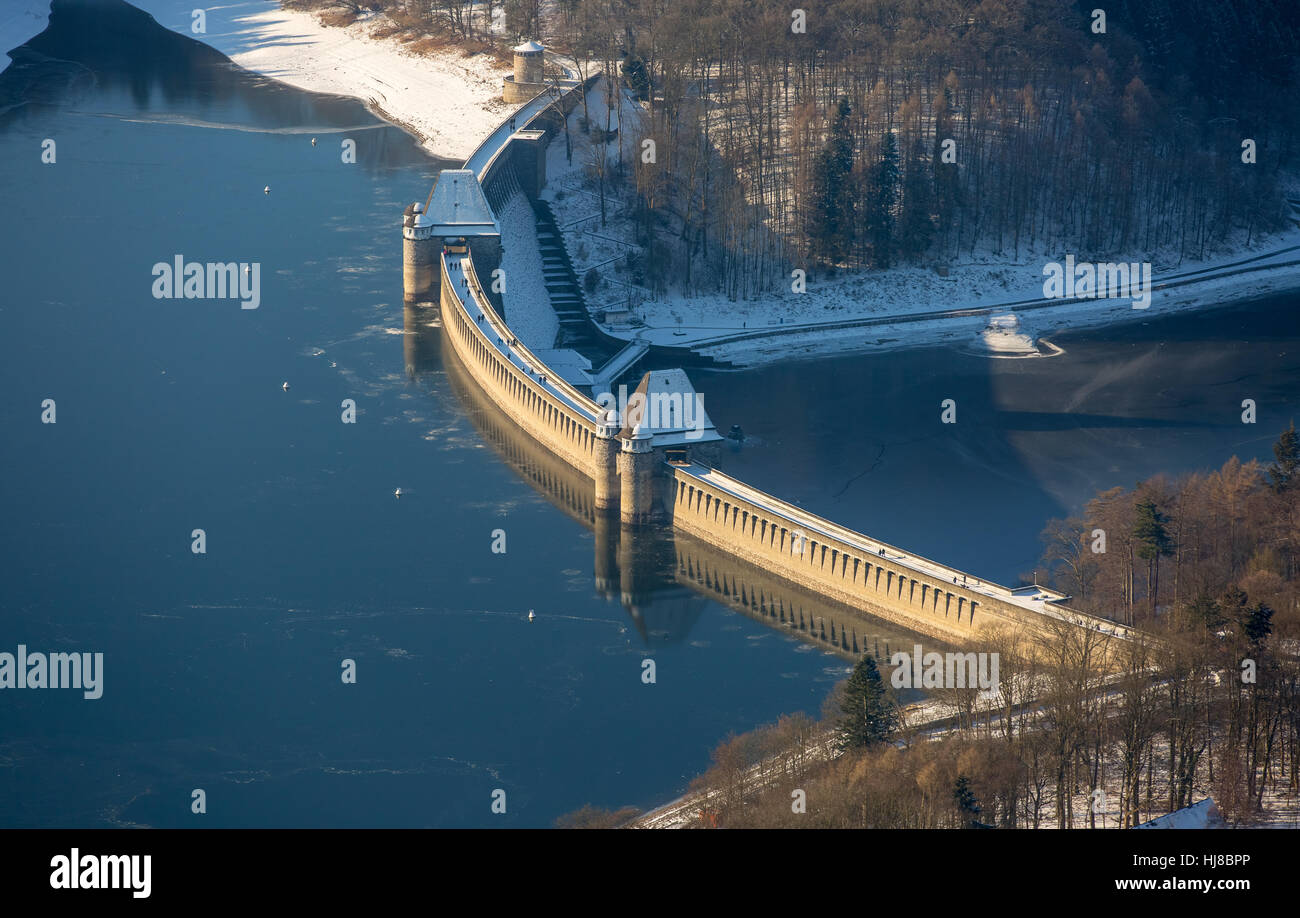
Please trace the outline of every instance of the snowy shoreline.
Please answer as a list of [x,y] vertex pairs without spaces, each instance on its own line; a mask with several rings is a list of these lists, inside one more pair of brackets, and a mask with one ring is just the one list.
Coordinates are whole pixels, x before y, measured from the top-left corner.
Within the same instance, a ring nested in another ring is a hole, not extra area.
[[[1047,305],[1016,314],[1019,321],[1015,334],[992,334],[987,326],[992,313],[1002,311],[1005,304],[987,296],[954,299],[937,308],[983,310],[986,314],[913,321],[904,311],[879,318],[898,318],[898,324],[870,324],[856,328],[817,329],[737,341],[697,345],[701,353],[744,367],[846,354],[948,344],[963,353],[997,359],[1056,356],[1064,352],[1048,339],[1075,331],[1143,322],[1168,315],[1239,306],[1300,289],[1300,264],[1296,264],[1298,252],[1271,259],[1247,273],[1231,273],[1230,269],[1174,287],[1152,291],[1150,307],[1136,310],[1129,299],[1098,299]],[[1186,263],[1180,271],[1210,268],[1217,263],[1239,259],[1254,249],[1195,264]],[[1300,243],[1300,229],[1276,238],[1272,250]],[[1029,271],[1023,290],[1013,288],[1007,292],[1033,295],[1035,278]],[[865,321],[875,321],[869,313],[861,317]]]
[[[1203,270],[1209,276],[1153,293],[1150,308],[1135,311],[1128,300],[1091,300],[1022,311],[1007,306],[1041,296],[1041,280],[1030,258],[1014,263],[987,257],[984,262],[954,266],[946,277],[913,266],[834,279],[809,279],[807,294],[782,293],[756,301],[732,302],[721,296],[668,297],[640,302],[633,308],[643,327],[605,328],[618,338],[692,349],[742,367],[838,355],[947,344],[964,353],[1004,358],[1050,356],[1057,351],[1044,336],[1195,310],[1227,306],[1300,289],[1300,270],[1295,252],[1259,261],[1249,272],[1230,268],[1232,262],[1300,243],[1300,228],[1292,228],[1260,245],[1156,273],[1155,282]],[[397,39],[370,39],[378,14],[369,14],[348,27],[325,27],[311,13],[283,10],[276,0],[243,0],[207,11],[206,32],[192,33],[193,5],[179,0],[133,0],[163,26],[210,45],[246,69],[307,91],[358,98],[378,117],[417,136],[433,157],[464,160],[513,108],[501,100],[502,68],[482,54],[466,58],[454,51],[430,57],[412,56]],[[580,222],[593,203],[572,183],[574,168],[553,145],[548,157],[549,199],[562,226]],[[20,0],[0,14],[0,45],[6,52],[39,34],[48,22],[49,0]],[[919,319],[920,313],[954,309],[1018,311],[1017,341],[986,334],[987,314]],[[590,248],[593,263],[606,256],[598,235],[580,227],[564,233],[578,276],[586,274],[583,251]],[[1257,269],[1274,260],[1277,267]]]
[[[1044,266],[1068,261],[1068,252],[1022,248],[1017,257],[984,250],[942,267],[901,266],[882,271],[828,272],[820,267],[802,279],[803,291],[779,290],[754,300],[732,300],[721,294],[652,293],[634,280],[622,263],[625,255],[645,249],[632,241],[618,199],[608,199],[608,223],[602,223],[599,195],[580,169],[592,156],[592,141],[583,137],[574,111],[570,127],[577,147],[570,163],[561,144],[548,150],[546,199],[555,213],[577,276],[593,275],[588,305],[609,310],[603,329],[613,337],[659,346],[685,348],[739,368],[916,347],[948,346],[965,355],[997,359],[1054,357],[1064,352],[1046,337],[1081,329],[1117,325],[1181,312],[1231,306],[1300,289],[1300,207],[1293,203],[1286,228],[1245,245],[1227,245],[1200,261],[1180,260],[1177,252],[1157,251],[1124,260],[1151,263],[1145,277],[1150,299],[1137,305],[1132,297],[1045,299]],[[596,122],[607,117],[603,91],[592,89],[587,104]],[[997,314],[1015,314],[1015,328],[989,332],[988,323]],[[623,125],[640,117],[637,104],[625,98],[621,110]],[[614,141],[609,141],[606,157],[620,155]]]
[[[368,33],[384,20],[370,12],[348,27],[325,27],[310,13],[282,9],[277,0],[242,0],[205,10],[205,32],[193,32],[195,4],[178,0],[127,0],[168,29],[211,46],[243,68],[306,91],[358,98],[378,117],[416,136],[430,155],[441,159],[464,160],[512,108],[501,100],[501,79],[506,70],[483,53],[464,57],[458,50],[424,57],[410,53],[395,39],[371,39]],[[47,27],[51,0],[7,0],[0,24],[0,70],[9,65],[8,51],[22,45]]]
[[[1128,300],[1097,300],[1056,305],[1021,316],[1014,338],[1019,347],[990,333],[986,315],[940,318],[915,322],[902,313],[898,323],[832,329],[816,328],[727,343],[696,345],[697,352],[732,364],[738,369],[830,357],[920,347],[948,346],[962,354],[993,359],[1015,359],[1058,356],[1066,352],[1051,340],[1072,332],[1125,325],[1183,313],[1234,308],[1287,293],[1300,291],[1300,265],[1286,265],[1243,275],[1211,277],[1168,291],[1154,291],[1150,308],[1135,311]],[[952,307],[1000,311],[999,305],[976,302]],[[672,332],[666,326],[648,332]],[[671,343],[682,344],[680,336]]]

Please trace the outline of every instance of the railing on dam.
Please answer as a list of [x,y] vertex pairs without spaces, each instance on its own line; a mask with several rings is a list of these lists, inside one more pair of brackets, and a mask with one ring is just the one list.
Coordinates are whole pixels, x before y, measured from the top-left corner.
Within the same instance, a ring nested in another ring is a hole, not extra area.
[[[520,341],[512,333],[502,317],[496,312],[482,288],[470,258],[464,258],[462,268],[474,305],[479,308],[484,318],[484,332],[491,330],[497,334],[498,346],[502,352],[541,386],[546,394],[558,399],[567,407],[581,415],[582,419],[593,424],[597,422],[602,410],[598,404],[560,376],[551,373],[543,361],[537,357]],[[462,301],[461,309],[468,309]]]
[[[444,249],[439,258],[442,316],[456,349],[488,396],[539,442],[589,477],[595,473],[595,441],[602,408],[550,368],[515,336],[482,287],[470,254]],[[497,184],[517,189],[509,149],[515,132],[526,128],[553,107],[566,108],[573,93],[581,91],[589,84],[580,84],[557,94],[551,90],[541,93],[503,120],[467,160],[464,167],[474,171],[490,203]]]
[[511,138],[516,131],[533,130],[544,120],[550,122],[542,126],[543,133],[548,135],[555,122],[563,123],[564,116],[578,104],[575,96],[590,89],[600,77],[597,73],[580,84],[561,89],[551,88],[539,93],[499,124],[465,163],[464,167],[473,171],[494,210],[506,202],[512,192],[521,189],[514,173],[515,169],[513,157],[509,154]]
[[601,407],[562,379],[551,374],[545,364],[516,338],[484,293],[469,255],[444,252],[441,257],[443,326],[450,332],[457,351],[471,367],[488,396],[535,438],[588,476],[594,475],[596,428]]
[[[1014,589],[975,579],[953,568],[907,552],[819,517],[702,464],[674,462],[658,467],[671,492],[662,498],[674,527],[777,576],[874,616],[945,638],[968,639],[991,624],[1043,633],[1059,621],[1117,637],[1129,637],[1129,629],[1065,606],[1066,597],[1037,586]],[[638,522],[654,502],[653,488],[642,491],[638,464],[653,458],[631,441],[602,429],[603,408],[558,375],[518,340],[484,291],[469,253],[445,248],[439,258],[443,326],[449,342],[487,396],[540,445],[595,481],[597,510],[619,505],[626,521]],[[538,96],[498,127],[465,165],[478,175],[491,202],[494,183],[505,187],[514,181],[514,158],[505,154],[516,131],[567,99]],[[842,621],[837,644],[844,645]],[[584,89],[572,87],[565,96]]]
[[673,478],[673,525],[796,582],[875,615],[957,637],[968,637],[990,624],[1044,626],[1042,615],[1119,637],[1127,636],[1126,628],[1064,606],[1064,596],[1038,586],[1015,589],[971,578],[963,572],[894,547],[814,515],[702,464],[669,464]]

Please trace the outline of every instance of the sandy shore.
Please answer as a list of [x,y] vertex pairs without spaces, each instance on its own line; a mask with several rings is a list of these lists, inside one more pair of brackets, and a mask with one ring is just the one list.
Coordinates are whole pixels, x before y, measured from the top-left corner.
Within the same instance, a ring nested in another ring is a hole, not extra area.
[[[325,27],[310,13],[283,10],[277,0],[242,0],[205,10],[204,31],[195,33],[193,0],[133,0],[133,5],[152,15],[161,25],[214,47],[240,66],[304,90],[355,97],[367,103],[377,116],[397,124],[419,137],[431,155],[463,161],[506,115],[509,108],[501,99],[502,68],[485,55],[464,56],[457,50],[429,57],[413,55],[398,39],[373,40],[369,34],[387,21],[373,12],[345,28]],[[46,29],[51,0],[6,0],[0,9],[0,55],[19,46]],[[9,57],[0,56],[0,71],[10,64]]]
[[417,135],[430,155],[463,161],[504,117],[510,108],[501,99],[501,78],[506,71],[485,55],[464,56],[457,49],[433,56],[417,56],[396,38],[373,40],[369,34],[388,21],[372,12],[348,27],[325,27],[311,13],[283,10],[276,0],[245,0],[207,9],[204,33],[192,32],[194,3],[175,0],[132,0],[133,4],[154,16],[161,25],[216,48],[241,67],[307,91],[350,96],[367,103],[376,115]]
[[365,100],[376,114],[417,133],[430,153],[452,159],[465,159],[506,115],[509,107],[500,99],[503,70],[483,54],[463,58],[456,52],[435,57],[421,57],[407,53],[399,41],[369,39],[368,34],[375,26],[374,15],[345,28],[325,28],[310,15],[277,9],[252,15],[243,20],[260,44],[231,58],[239,65],[306,90],[352,96]]
[[24,44],[33,37],[45,30],[48,23],[50,0],[5,0],[4,6],[0,8],[0,72],[7,68],[11,62],[7,52]]

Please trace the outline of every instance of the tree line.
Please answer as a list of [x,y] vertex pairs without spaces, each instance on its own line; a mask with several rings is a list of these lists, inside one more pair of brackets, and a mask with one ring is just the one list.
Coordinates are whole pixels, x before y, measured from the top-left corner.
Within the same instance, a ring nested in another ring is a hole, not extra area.
[[1086,504],[1082,516],[1050,520],[1043,534],[1045,545],[1043,560],[1053,584],[1071,595],[1071,605],[1129,624],[1144,626],[1163,615],[1190,615],[1212,623],[1221,610],[1235,604],[1223,598],[1241,591],[1273,606],[1296,606],[1296,580],[1300,570],[1300,437],[1292,424],[1273,445],[1275,460],[1269,464],[1232,458],[1219,469],[1171,478],[1162,475],[1140,482],[1132,489],[1117,487],[1101,492]]
[[1130,827],[1212,796],[1229,824],[1247,825],[1269,819],[1273,800],[1300,794],[1300,437],[1293,424],[1278,437],[1271,464],[1230,460],[1217,471],[1154,479],[1100,493],[1077,519],[1051,521],[1044,534],[1054,584],[1072,595],[1070,604],[1133,626],[1127,641],[1057,620],[1036,634],[1004,629],[986,631],[967,651],[999,654],[1001,685],[991,697],[974,688],[935,688],[929,695],[951,712],[944,724],[907,723],[882,670],[886,662],[865,656],[826,702],[820,723],[800,714],[723,742],[714,750],[710,767],[691,786],[705,801],[694,824],[704,827],[796,827],[953,828]]
[[[980,250],[1015,257],[1031,252],[1072,252],[1083,260],[1146,261],[1156,251],[1200,258],[1229,237],[1249,242],[1257,232],[1282,226],[1284,211],[1278,176],[1295,161],[1296,109],[1282,101],[1295,95],[1300,27],[1286,0],[1119,0],[1099,25],[1091,4],[1059,0],[800,0],[799,8],[769,0],[534,0],[359,0],[350,6],[385,10],[394,20],[460,41],[501,46],[534,36],[583,63],[600,62],[619,79],[607,87],[620,144],[613,163],[603,142],[592,146],[603,223],[611,194],[633,215],[648,286],[745,298],[788,284],[791,269],[883,268],[900,262],[940,265]],[[621,124],[625,91],[645,108],[636,125]],[[1251,143],[1253,163],[1243,162],[1245,140]]]
[[[1125,642],[1062,623],[1050,635],[1034,638],[1013,631],[986,634],[980,650],[1002,654],[1002,687],[995,700],[983,700],[974,689],[942,689],[931,694],[960,713],[937,732],[902,722],[890,689],[868,656],[830,699],[821,724],[799,715],[724,741],[714,750],[710,767],[692,785],[703,801],[692,825],[704,828],[1129,828],[1212,796],[1224,821],[1235,826],[1268,820],[1274,800],[1300,791],[1300,615],[1247,613],[1239,596],[1209,625],[1194,617],[1170,618]],[[838,755],[827,755],[816,738],[831,735]]]
[[[1281,225],[1284,210],[1277,182],[1295,136],[1295,108],[1275,102],[1295,89],[1297,25],[1278,0],[1117,5],[1101,33],[1094,32],[1090,6],[1058,0],[830,0],[802,3],[803,29],[798,31],[789,5],[757,0],[572,0],[560,4],[557,36],[576,54],[615,59],[647,112],[632,150],[653,139],[656,159],[618,165],[643,233],[670,242],[649,253],[652,273],[679,278],[686,288],[749,296],[786,281],[792,266],[887,267],[899,261],[938,263],[980,250],[1016,255],[1048,249],[1137,260],[1158,249],[1198,258],[1234,233],[1240,239]],[[1245,140],[1251,141],[1255,163],[1243,162]],[[1182,67],[1203,58],[1210,67]]]

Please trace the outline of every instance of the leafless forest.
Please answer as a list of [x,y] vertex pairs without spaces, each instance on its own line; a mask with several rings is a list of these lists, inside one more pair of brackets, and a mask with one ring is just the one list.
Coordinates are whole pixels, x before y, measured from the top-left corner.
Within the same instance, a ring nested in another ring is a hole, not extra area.
[[[995,699],[982,699],[976,689],[947,688],[930,693],[952,713],[945,722],[903,724],[884,741],[862,743],[830,756],[832,738],[843,734],[844,683],[826,703],[821,723],[800,714],[723,742],[713,751],[711,767],[691,787],[701,798],[689,824],[700,827],[1027,828],[1130,827],[1212,795],[1224,819],[1234,825],[1294,825],[1300,780],[1300,441],[1293,427],[1281,434],[1270,465],[1231,460],[1216,472],[1142,482],[1134,490],[1114,489],[1097,496],[1081,519],[1052,521],[1043,535],[1057,584],[1075,595],[1072,603],[1140,627],[1131,640],[1121,641],[1064,623],[1046,636],[999,630],[965,651],[999,653],[1001,690]],[[567,819],[569,826],[618,824],[631,816],[590,808]],[[804,810],[791,805],[795,790],[803,791]]]
[[[1294,162],[1297,15],[1289,0],[1128,0],[1106,5],[1104,31],[1091,13],[1096,4],[1049,0],[800,0],[798,6],[766,0],[490,0],[373,0],[379,6],[456,40],[498,43],[536,34],[579,61],[600,63],[639,99],[646,115],[634,136],[622,137],[612,162],[592,162],[601,194],[618,196],[636,216],[649,285],[752,296],[788,280],[790,268],[884,267],[901,262],[940,265],[971,253],[1072,252],[1082,259],[1146,260],[1150,253],[1200,258],[1223,242],[1242,243],[1281,222],[1280,174]],[[1246,140],[1254,142],[1254,163],[1242,162]],[[486,25],[499,12],[505,27],[493,34]],[[655,141],[652,162],[643,155],[645,138]],[[604,130],[619,131],[619,107]]]

